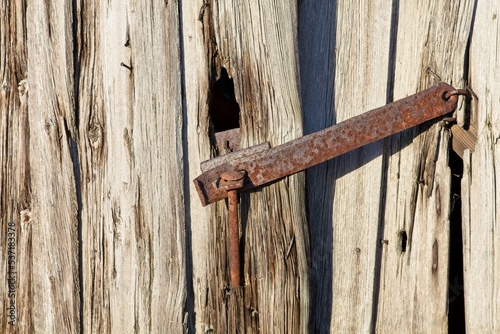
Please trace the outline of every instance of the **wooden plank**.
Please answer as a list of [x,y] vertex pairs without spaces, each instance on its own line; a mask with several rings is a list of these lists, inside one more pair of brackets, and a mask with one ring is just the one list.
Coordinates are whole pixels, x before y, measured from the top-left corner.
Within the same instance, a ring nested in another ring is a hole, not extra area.
[[[77,204],[71,151],[75,130],[73,68],[71,17],[71,4],[61,1],[50,2],[34,1],[28,6],[24,3],[2,3],[1,51],[2,95],[2,153],[0,157],[2,167],[1,185],[2,211],[2,245],[7,246],[8,227],[14,225],[13,256],[14,277],[2,270],[0,276],[14,278],[9,295],[2,285],[1,297],[3,310],[15,302],[14,318],[7,317],[7,313],[2,311],[0,326],[2,332],[57,332],[74,333],[80,330],[80,300],[79,289]],[[8,263],[6,257],[7,247],[1,247],[2,268]]]
[[[299,6],[299,39],[300,61],[301,91],[305,134],[321,130],[336,123],[335,96],[335,85],[337,29],[337,1],[303,0]],[[333,244],[333,224],[332,220],[333,212],[333,197],[335,193],[335,161],[329,161],[306,171],[308,208],[308,216],[311,242],[310,257],[311,310],[310,330],[314,333],[331,333],[332,306],[334,298],[332,294],[333,262],[332,256]]]
[[30,277],[26,277],[26,282],[30,287],[29,299],[24,302],[29,304],[33,332],[66,332],[73,333],[79,331],[80,313],[78,250],[78,231],[76,190],[70,147],[75,128],[73,80],[71,75],[73,66],[71,18],[72,14],[70,4],[61,0],[50,4],[40,1],[27,5],[27,36],[37,36],[36,40],[28,37],[27,53],[28,67],[27,75],[28,99],[28,114],[30,134],[30,171],[32,198],[29,213],[24,213],[26,223],[31,226],[31,270]]
[[[191,332],[202,333],[207,333],[214,329],[207,305],[207,294],[211,288],[212,276],[208,269],[210,238],[209,232],[213,223],[211,218],[213,208],[204,208],[199,200],[196,190],[192,181],[201,171],[200,166],[201,162],[211,158],[211,150],[209,132],[209,120],[210,88],[216,79],[215,67],[212,63],[214,59],[208,56],[214,53],[215,39],[211,34],[211,22],[210,8],[205,0],[190,0],[182,2],[182,29],[183,57],[184,63],[185,117],[185,128],[187,140],[184,141],[185,156],[185,202],[187,215],[186,219],[188,250],[187,256],[188,286],[187,308],[188,312],[188,322]],[[220,270],[216,277],[222,276],[224,268]]]
[[[335,161],[333,174],[335,179],[332,214],[333,229],[332,314],[330,322],[331,332],[368,332],[372,330],[373,303],[377,244],[381,199],[383,195],[383,175],[382,142],[378,142],[346,155]],[[364,4],[344,1],[338,3],[335,84],[335,101],[336,121],[338,122],[386,103],[386,85],[384,81],[389,70],[389,63],[388,59],[390,42],[391,7],[381,0]]]
[[182,118],[180,62],[179,10],[177,1],[157,2],[86,1],[79,3],[77,18],[82,18],[78,23],[80,83],[79,110],[79,148],[81,169],[83,310],[84,318],[83,328],[85,332],[182,332],[184,327],[184,307],[186,295],[185,252],[185,216],[183,187]]
[[464,173],[462,181],[463,231],[465,320],[467,333],[496,333],[500,331],[500,229],[498,225],[500,217],[498,207],[500,203],[498,167],[500,163],[498,154],[499,150],[500,122],[499,115],[500,101],[497,93],[500,87],[500,40],[499,36],[500,24],[498,16],[500,12],[500,3],[488,1],[477,1],[470,51],[470,82],[478,98],[471,106],[478,118],[477,144],[474,152],[467,151],[464,155]]
[[[387,177],[385,220],[382,239],[390,242],[381,249],[381,271],[379,299],[380,303],[377,312],[377,330],[383,332],[385,328],[397,328],[403,332],[425,332],[442,333],[448,331],[447,309],[450,192],[451,180],[448,166],[449,132],[438,123],[393,139],[390,144]],[[432,73],[439,75],[441,79],[457,87],[463,87],[463,56],[466,48],[473,7],[473,2],[445,4],[435,1],[428,1],[421,3],[404,3],[399,9],[399,23],[397,32],[394,98],[427,86],[435,81]],[[401,238],[404,231],[408,239]],[[401,246],[406,243],[406,249]]]
[[26,79],[27,66],[26,51],[26,26],[22,24],[26,18],[26,10],[18,3],[3,2],[0,17],[0,81],[0,224],[1,231],[0,238],[0,264],[0,276],[4,283],[0,285],[0,297],[2,312],[0,319],[0,333],[29,332],[33,327],[33,322],[29,320],[31,318],[32,304],[29,297],[31,287],[30,282],[32,246],[30,219],[32,196],[29,168],[30,162],[27,94],[27,82],[21,80]]
[[[223,201],[210,207],[210,220],[207,233],[203,236],[196,232],[198,240],[208,245],[208,250],[195,265],[207,266],[206,273],[201,284],[195,280],[195,292],[202,295],[195,297],[196,309],[202,311],[196,315],[197,327],[218,332],[307,332],[309,312],[309,292],[307,254],[308,235],[305,217],[303,174],[277,183],[241,197],[241,219],[244,253],[244,288],[229,288],[228,263],[226,237],[227,231],[226,205]],[[274,146],[300,136],[302,132],[302,125],[299,89],[296,24],[297,20],[296,4],[265,0],[238,4],[231,1],[210,2],[206,7],[199,2],[194,6],[185,5],[185,9],[200,13],[201,22],[187,21],[186,26],[190,24],[196,26],[197,31],[190,30],[189,37],[199,43],[196,52],[205,54],[197,74],[207,71],[210,87],[221,72],[223,66],[234,81],[236,99],[241,109],[241,149],[268,141]],[[199,136],[208,136],[205,101],[207,97],[203,80],[190,96],[199,100],[190,102],[201,107],[196,115],[188,109],[188,130],[190,121],[198,124],[198,142],[206,145]],[[209,153],[209,147],[200,145],[196,150],[203,155]],[[206,284],[206,291],[197,290]],[[191,198],[192,204],[199,199]]]
[[[312,329],[316,332],[369,332],[372,313],[372,301],[377,233],[378,211],[382,170],[382,142],[377,142],[310,170],[308,174],[308,194],[311,235],[312,305],[321,305],[312,312]],[[336,5],[312,1],[301,4],[311,13],[302,12],[301,21],[305,30],[301,30],[301,66],[302,92],[306,129],[314,131],[386,104],[386,83],[388,63],[391,8],[382,2],[360,3],[340,0]]]
[[[427,125],[406,132],[352,153],[308,172],[308,193],[310,212],[312,248],[312,304],[321,303],[322,309],[313,313],[312,328],[322,332],[384,332],[396,330],[403,332],[443,332],[447,330],[447,264],[450,173],[447,164],[449,133],[438,125],[431,127]],[[305,1],[302,5],[301,65],[302,91],[306,129],[314,131],[374,107],[411,94],[435,83],[428,67],[456,86],[462,87],[463,60],[472,10],[472,2],[445,5],[432,1],[406,3],[394,2],[392,8],[382,1],[362,5],[350,2],[338,2],[337,6]],[[336,97],[332,102],[327,99],[330,93]],[[335,86],[328,85],[335,76]]]

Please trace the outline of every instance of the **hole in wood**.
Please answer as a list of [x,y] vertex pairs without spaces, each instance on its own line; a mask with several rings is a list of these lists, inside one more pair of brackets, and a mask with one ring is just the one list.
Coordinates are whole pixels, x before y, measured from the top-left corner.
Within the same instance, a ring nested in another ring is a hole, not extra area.
[[229,78],[226,68],[221,68],[221,74],[218,80],[213,85],[211,93],[211,103],[209,111],[212,124],[215,132],[220,132],[240,127],[240,109],[235,97],[233,79]]
[[407,242],[407,235],[406,231],[402,230],[404,231],[400,231],[399,235],[400,239],[401,252],[403,253],[406,252]]

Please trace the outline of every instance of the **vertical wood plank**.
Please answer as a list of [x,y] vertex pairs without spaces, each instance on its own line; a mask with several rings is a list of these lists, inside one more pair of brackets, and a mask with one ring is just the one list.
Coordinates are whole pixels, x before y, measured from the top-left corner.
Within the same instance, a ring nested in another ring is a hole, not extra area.
[[[380,221],[380,211],[383,177],[382,142],[377,142],[345,155],[334,162],[335,191],[332,210],[333,232],[333,281],[332,293],[334,299],[330,324],[332,332],[370,332],[373,305],[373,286],[376,263],[377,228]],[[388,61],[391,9],[385,2],[355,3],[346,1],[338,3],[337,16],[337,49],[335,77],[335,99],[336,117],[338,122],[382,105],[386,104],[386,81],[389,65]]]
[[499,163],[499,152],[500,120],[499,115],[500,99],[498,93],[500,81],[500,25],[499,21],[500,3],[480,0],[477,4],[470,48],[470,83],[478,98],[471,104],[478,117],[478,133],[475,151],[464,155],[464,176],[462,180],[463,208],[463,230],[465,321],[467,333],[495,333],[500,331],[500,257],[499,198],[499,178],[497,170]]
[[[313,313],[312,328],[320,331],[361,332],[375,331],[382,332],[396,328],[403,332],[442,332],[447,330],[447,296],[448,226],[450,174],[447,163],[449,133],[438,125],[424,125],[348,154],[308,172],[308,195],[311,225],[313,298],[322,302],[322,309]],[[381,1],[367,4],[340,2],[328,8],[325,4],[304,1],[302,5],[301,38],[302,93],[307,130],[312,131],[416,92],[435,83],[427,67],[458,87],[463,87],[464,58],[473,5],[471,1],[442,4],[432,1],[413,3],[392,2],[391,6]],[[336,32],[334,39],[326,35],[333,27]],[[335,101],[325,100],[324,96],[333,93]],[[334,75],[335,81],[333,88],[328,84]],[[326,282],[333,287],[323,291]],[[332,293],[330,298],[324,295],[324,291]],[[318,209],[317,202],[325,203]]]
[[0,329],[2,333],[28,332],[32,330],[30,293],[31,257],[31,226],[29,222],[31,200],[29,133],[27,99],[27,81],[26,83],[27,63],[26,54],[27,50],[26,29],[26,9],[21,1],[14,3],[2,0],[0,18],[0,164],[0,245],[0,276],[3,282],[0,286],[0,296],[2,311],[0,321]]
[[209,235],[210,226],[215,223],[210,219],[212,208],[206,208],[202,206],[192,180],[201,173],[200,162],[210,159],[211,151],[209,136],[209,116],[210,94],[211,88],[217,78],[217,71],[214,63],[215,43],[210,5],[204,0],[190,0],[181,2],[183,63],[185,96],[184,100],[185,130],[186,136],[184,141],[185,157],[185,201],[187,216],[188,257],[187,268],[190,274],[188,278],[188,296],[187,307],[189,314],[189,324],[191,330],[197,333],[205,333],[214,330],[207,303],[207,292],[210,292],[219,276],[212,277],[208,269],[210,240]]
[[[244,251],[244,288],[230,288],[229,284],[226,230],[226,210],[224,202],[212,205],[208,236],[207,270],[208,276],[207,302],[200,320],[211,330],[219,332],[307,332],[309,313],[309,291],[307,257],[308,247],[308,233],[305,219],[303,175],[298,175],[252,193],[241,195],[241,229]],[[279,1],[259,1],[251,3],[220,1],[208,3],[203,21],[204,43],[209,66],[211,84],[215,78],[213,73],[220,74],[221,67],[225,68],[234,81],[236,99],[241,109],[241,148],[268,141],[276,145],[302,135],[302,125],[297,54],[296,5]],[[202,118],[200,130],[204,130],[206,126]],[[205,110],[201,109],[200,117],[206,117]],[[206,154],[207,149],[202,147],[201,152]],[[216,47],[209,47],[214,40]]]
[[71,25],[72,15],[70,4],[63,1],[48,3],[41,1],[31,1],[27,7],[27,35],[38,37],[28,39],[27,51],[28,67],[28,105],[30,137],[30,168],[32,197],[30,217],[26,223],[31,225],[32,236],[31,259],[32,266],[30,299],[33,328],[34,332],[66,332],[73,333],[79,330],[80,297],[79,292],[77,208],[73,164],[70,154],[70,134],[74,133],[73,58],[73,46]]
[[9,58],[11,67],[6,73],[5,82],[13,91],[19,84],[19,94],[12,93],[18,107],[4,111],[12,117],[11,128],[18,137],[12,144],[16,146],[18,166],[11,165],[14,177],[9,180],[9,186],[17,188],[9,202],[11,214],[7,221],[15,221],[17,230],[17,266],[18,274],[16,302],[18,307],[16,327],[8,327],[12,331],[55,332],[77,333],[80,328],[80,298],[79,289],[77,205],[71,146],[74,139],[75,122],[74,105],[72,19],[71,4],[60,1],[49,3],[41,1],[28,1],[10,5],[12,37],[11,44],[7,48],[13,47],[21,62]]
[[[375,250],[374,244],[377,237],[378,210],[381,179],[381,143],[375,143],[308,171],[308,196],[311,233],[311,254],[313,306],[311,329],[322,332],[368,332],[372,313],[371,304]],[[390,17],[390,8],[381,2],[366,3],[338,2],[334,5],[308,1],[301,3],[301,64],[302,92],[306,129],[311,132],[385,104],[386,97],[384,80],[387,76],[389,47]]]
[[[212,85],[224,66],[234,79],[237,98],[242,110],[242,147],[270,140],[274,146],[303,134],[299,90],[304,101],[305,131],[309,133],[434,84],[428,68],[457,87],[463,87],[465,51],[474,1],[399,3],[336,3],[300,2],[302,50],[311,50],[301,54],[302,91],[298,80],[296,6],[268,0],[250,4],[192,1],[180,8],[178,2],[87,2],[46,4],[40,1],[3,2],[1,15],[0,168],[1,245],[8,245],[8,223],[14,221],[16,234],[16,326],[9,325],[7,316],[0,319],[1,331],[42,332],[185,331],[187,318],[197,331],[385,331],[392,327],[404,332],[447,332],[446,295],[450,171],[447,166],[449,132],[438,124],[414,129],[346,155],[308,172],[309,202],[312,237],[311,291],[307,272],[308,234],[305,222],[303,175],[295,176],[242,197],[241,214],[245,256],[245,288],[228,289],[225,202],[202,209],[189,181],[199,173],[199,162],[212,155],[208,113]],[[480,99],[472,104],[479,112],[478,144],[474,153],[466,152],[463,191],[465,290],[467,331],[481,333],[498,331],[498,256],[496,198],[495,176],[497,125],[495,87],[499,81],[497,5],[478,0],[470,56],[470,81]],[[0,287],[3,308],[9,304],[8,285]],[[0,261],[8,263],[7,246],[0,250]],[[192,235],[185,245],[185,222]],[[9,275],[5,266],[0,267],[0,278]],[[190,299],[186,307],[186,294],[191,288]]]
[[179,10],[177,2],[111,1],[106,3],[87,1],[80,4],[78,10],[81,21],[79,26],[81,73],[79,101],[82,211],[84,323],[84,330],[94,332],[182,332],[184,328],[184,306],[186,295],[185,250],[185,217],[183,183],[182,114],[180,63]]
[[[337,1],[305,1],[299,3],[299,36],[301,91],[305,135],[320,130],[336,123],[335,97],[336,45]],[[330,161],[306,170],[306,183],[309,226],[311,242],[310,258],[311,306],[311,311],[310,331],[317,333],[328,333],[330,329],[330,320],[332,316],[332,278],[333,270],[332,263],[333,236],[332,209],[333,197],[335,192],[334,161]]]
[[[388,159],[386,209],[383,239],[390,243],[382,246],[381,255],[380,301],[377,317],[377,329],[382,332],[387,328],[400,328],[404,332],[448,332],[448,271],[450,192],[451,183],[448,161],[449,148],[448,143],[450,135],[448,129],[440,129],[440,123],[421,127],[392,138],[388,152],[392,156]],[[463,87],[465,49],[469,33],[473,3],[456,1],[444,4],[432,1],[421,3],[402,3],[399,9],[399,23],[397,33],[395,74],[393,95],[397,98],[437,83],[432,73],[436,73],[443,80],[457,87]],[[398,299],[401,304],[393,303]]]

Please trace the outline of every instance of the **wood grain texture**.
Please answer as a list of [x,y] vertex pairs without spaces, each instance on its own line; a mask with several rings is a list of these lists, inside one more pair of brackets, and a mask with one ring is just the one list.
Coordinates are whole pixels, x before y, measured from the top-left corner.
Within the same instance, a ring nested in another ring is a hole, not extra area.
[[[308,193],[312,246],[311,253],[313,301],[322,307],[313,313],[312,330],[319,332],[369,332],[376,243],[382,160],[382,144],[378,142],[350,153],[324,165],[308,171]],[[311,47],[301,44],[301,68],[305,123],[310,132],[386,104],[385,85],[379,82],[387,77],[389,40],[384,40],[390,33],[390,8],[379,2],[368,5],[344,1],[325,9],[316,2],[303,2],[301,11],[313,11],[307,15],[301,12],[301,43],[311,43]],[[316,13],[325,18],[316,20]]]
[[[1,51],[2,111],[2,148],[1,165],[7,167],[3,170],[1,179],[2,215],[2,238],[6,235],[8,222],[16,223],[15,260],[16,271],[15,292],[16,314],[15,325],[7,324],[8,319],[2,310],[1,332],[78,332],[80,323],[77,202],[71,148],[75,127],[73,69],[73,47],[71,27],[72,15],[70,5],[61,1],[47,4],[41,1],[31,1],[29,5],[23,1],[15,3],[2,3]],[[14,300],[2,291],[2,308]],[[2,247],[2,261],[7,248]],[[2,240],[2,246],[7,245],[6,240]]]
[[499,2],[478,1],[476,10],[470,49],[470,82],[478,98],[471,104],[478,118],[477,144],[473,153],[467,151],[464,155],[464,173],[462,181],[463,207],[463,239],[465,318],[467,333],[496,333],[500,331],[500,258],[499,197],[499,178],[497,169],[500,163],[498,139],[500,135],[500,120],[499,115],[500,99],[498,94],[500,82],[500,25],[499,21],[500,7]]
[[[206,309],[199,320],[216,332],[304,332],[308,329],[309,307],[309,291],[307,258],[308,244],[308,234],[305,217],[303,175],[298,175],[251,193],[241,195],[241,229],[244,251],[244,288],[229,288],[227,245],[227,218],[225,202],[212,205],[208,237],[209,247],[207,256],[208,270],[208,282]],[[217,44],[212,53],[207,53],[209,65],[219,73],[224,66],[234,81],[236,99],[241,107],[241,148],[268,141],[274,146],[302,135],[302,128],[297,51],[296,5],[288,2],[267,0],[249,3],[225,1],[211,2],[205,11],[204,30]]]
[[[3,282],[0,286],[0,296],[2,311],[0,321],[0,332],[5,333],[13,333],[17,330],[28,332],[33,329],[33,322],[29,320],[31,316],[30,285],[32,247],[31,238],[31,226],[29,222],[32,201],[31,182],[29,170],[30,161],[27,92],[26,76],[27,72],[26,43],[26,11],[22,2],[12,3],[8,1],[3,1],[0,16],[0,79],[1,83],[0,94],[0,226],[1,230],[0,239],[0,262],[0,276]],[[9,228],[9,223],[14,223],[14,233]],[[11,314],[11,302],[15,304]],[[24,318],[28,321],[19,321]]]
[[[447,163],[449,133],[438,125],[424,125],[363,148],[308,171],[308,193],[312,247],[312,297],[314,303],[321,303],[322,308],[312,316],[312,330],[324,332],[386,332],[396,328],[403,332],[446,332],[448,225],[450,174]],[[304,1],[301,5],[301,76],[306,130],[313,131],[426,88],[434,83],[427,67],[458,87],[462,87],[463,61],[472,13],[472,2],[455,2],[443,5],[433,1],[410,3],[393,2],[392,7],[383,2],[365,4],[339,2],[335,5]],[[323,98],[333,93],[334,101]],[[406,249],[402,251],[404,235]],[[325,203],[319,209],[317,203]]]
[[[206,208],[202,206],[192,180],[200,174],[200,163],[211,158],[211,152],[209,128],[210,124],[209,119],[210,94],[211,88],[217,78],[217,73],[213,55],[215,51],[215,38],[212,31],[213,27],[210,9],[204,0],[190,0],[182,2],[182,29],[183,61],[190,66],[184,66],[184,88],[185,92],[184,107],[186,139],[184,143],[185,154],[185,202],[187,215],[188,259],[187,263],[188,277],[188,294],[187,305],[189,325],[191,332],[202,333],[207,333],[214,325],[207,306],[207,293],[213,289],[214,284],[208,268],[210,242],[209,231],[214,221],[210,219],[213,208]],[[218,273],[215,280],[223,274],[225,268]]]
[[[382,142],[377,142],[345,155],[336,161],[333,172],[335,176],[335,192],[333,200],[332,218],[333,224],[332,286],[333,303],[329,329],[334,332],[368,332],[372,323],[373,303],[377,242],[378,236],[377,229],[381,221],[380,212],[381,199],[383,195],[383,175]],[[335,78],[335,105],[337,122],[382,105],[386,103],[386,85],[380,83],[380,78],[386,78],[389,66],[388,60],[391,10],[385,3],[380,1],[362,4],[345,1],[338,4],[337,41],[337,52]]]
[[182,110],[180,64],[179,11],[177,2],[111,2],[85,1],[78,6],[80,78],[79,87],[80,135],[82,252],[84,332],[182,332],[184,328],[184,306],[186,295],[185,249],[185,217],[183,183]]
[[[390,243],[381,250],[381,270],[379,302],[377,317],[377,330],[383,332],[385,328],[400,328],[404,332],[448,332],[448,293],[449,222],[451,177],[448,165],[449,144],[449,130],[440,128],[440,123],[425,126],[392,139],[390,144],[387,177],[385,220],[383,236]],[[396,46],[394,80],[394,99],[430,85],[436,80],[428,69],[456,87],[463,87],[464,61],[474,2],[452,2],[445,4],[430,1],[417,4],[401,3]],[[408,234],[406,251],[402,252],[401,232]],[[397,299],[401,304],[393,303]]]
[[71,8],[68,3],[61,1],[49,4],[36,0],[27,7],[27,35],[38,37],[28,39],[27,49],[28,69],[27,83],[30,154],[30,170],[32,197],[29,218],[24,221],[31,226],[32,239],[31,258],[32,270],[29,282],[31,289],[30,294],[31,314],[34,332],[75,332],[79,330],[80,317],[78,264],[77,259],[78,252],[76,240],[78,239],[77,203],[72,159],[70,155],[71,134],[75,126],[74,120],[73,63],[71,23]]
[[[0,0],[0,278],[9,277],[9,223],[15,226],[16,277],[14,298],[9,297],[9,284],[0,284],[0,299],[3,310],[16,301],[16,326],[0,311],[0,332],[84,333],[279,332],[424,332],[447,332],[447,285],[450,199],[449,130],[440,123],[429,123],[357,150],[307,171],[307,197],[303,173],[240,196],[244,287],[229,288],[226,202],[203,208],[190,181],[200,173],[200,162],[220,154],[214,147],[210,110],[214,84],[225,67],[234,81],[236,98],[241,109],[241,148],[268,141],[275,146],[429,87],[437,81],[433,74],[461,89],[468,80],[478,97],[471,105],[478,116],[476,151],[465,150],[462,189],[466,326],[469,333],[495,333],[500,331],[498,188],[499,88],[499,4],[487,0],[407,2],[297,1],[260,0],[256,1],[80,1]],[[464,104],[460,101],[458,112],[459,125],[463,123]]]

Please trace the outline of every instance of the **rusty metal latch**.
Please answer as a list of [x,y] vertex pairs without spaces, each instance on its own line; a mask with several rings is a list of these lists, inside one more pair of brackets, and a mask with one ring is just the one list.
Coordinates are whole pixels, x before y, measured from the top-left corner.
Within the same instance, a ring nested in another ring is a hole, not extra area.
[[302,137],[272,148],[266,143],[230,153],[202,163],[202,174],[193,180],[203,206],[229,197],[230,233],[230,250],[231,284],[235,286],[240,285],[238,218],[238,204],[237,193],[249,190],[296,173],[368,144],[436,118],[450,113],[455,109],[458,99],[457,95],[469,95],[467,90],[458,90],[445,82],[400,100],[351,118],[325,129]]

